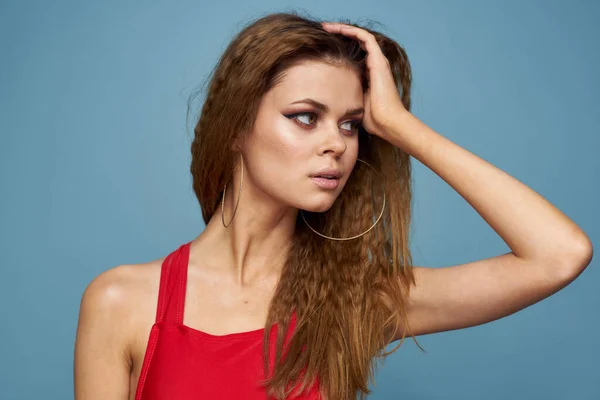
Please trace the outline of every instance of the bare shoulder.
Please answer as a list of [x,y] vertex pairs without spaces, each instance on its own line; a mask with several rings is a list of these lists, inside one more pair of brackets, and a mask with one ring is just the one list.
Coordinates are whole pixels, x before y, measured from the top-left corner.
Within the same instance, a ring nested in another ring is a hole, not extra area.
[[160,270],[163,258],[144,263],[119,265],[111,268],[97,275],[87,286],[82,296],[80,308],[80,323],[91,323],[95,328],[103,331],[115,329],[114,335],[121,336],[112,338],[127,346],[136,335],[136,331],[141,327],[152,323],[156,307],[160,277]]
[[[160,259],[149,262],[137,264],[125,264],[113,267],[101,273],[92,280],[86,288],[82,297],[82,305],[87,309],[100,312],[112,312],[117,316],[128,312],[128,309],[144,299],[148,290],[152,290],[154,286],[157,288],[159,283],[161,263],[163,259]],[[124,315],[130,318],[131,315]]]
[[124,264],[113,267],[99,274],[88,284],[82,297],[82,304],[95,311],[104,312],[113,312],[115,317],[123,316],[128,318],[135,317],[128,313],[137,309],[140,304],[148,303],[149,296],[157,297],[160,278],[160,271],[164,257],[156,260],[137,264]]
[[137,362],[136,350],[149,330],[154,320],[162,259],[139,264],[125,264],[110,268],[93,278],[84,291],[81,300],[75,345],[74,370],[76,398],[94,399],[99,398],[127,398],[129,394],[130,374]]

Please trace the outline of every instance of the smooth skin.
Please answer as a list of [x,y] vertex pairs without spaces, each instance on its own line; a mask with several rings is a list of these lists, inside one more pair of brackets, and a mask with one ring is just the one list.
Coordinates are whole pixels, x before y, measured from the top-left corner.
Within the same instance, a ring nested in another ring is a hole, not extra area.
[[[416,285],[411,292],[408,307],[408,318],[414,335],[420,335],[474,326],[504,317],[548,297],[574,280],[591,261],[593,250],[589,238],[574,222],[534,191],[506,173],[433,131],[403,107],[395,87],[388,62],[371,34],[362,29],[342,24],[323,24],[326,30],[355,38],[368,53],[370,90],[363,94],[357,73],[344,67],[317,62],[307,62],[291,67],[285,79],[262,99],[255,127],[248,142],[240,144],[244,160],[244,180],[242,196],[231,227],[223,227],[218,211],[191,245],[184,324],[215,335],[261,329],[282,268],[298,209],[324,211],[330,208],[342,189],[356,161],[359,143],[353,124],[360,121],[369,132],[386,140],[422,162],[456,190],[506,242],[512,252],[464,264],[440,268],[415,267]],[[150,330],[155,317],[162,258],[147,263],[117,266],[102,273],[89,284],[82,298],[75,349],[74,375],[76,400],[133,399]],[[344,175],[337,190],[327,190],[317,187],[309,176],[322,168],[332,166],[342,169]],[[227,186],[225,220],[229,222],[236,199],[240,176],[239,165],[234,180]],[[305,103],[291,104],[304,98],[312,98],[329,107],[326,111]],[[346,111],[365,108],[360,114]]]

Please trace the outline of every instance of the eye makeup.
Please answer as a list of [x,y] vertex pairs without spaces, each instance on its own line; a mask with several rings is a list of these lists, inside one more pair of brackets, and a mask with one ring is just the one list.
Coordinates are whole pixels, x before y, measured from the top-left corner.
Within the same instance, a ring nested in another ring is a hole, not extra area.
[[[313,116],[317,118],[319,117],[318,113],[312,112],[297,112],[299,113],[287,114],[283,114],[286,118],[295,120],[300,126],[305,128],[313,125],[316,121],[313,124],[309,123],[305,123],[299,120],[298,121],[298,117],[305,116]],[[344,124],[349,123],[353,124],[351,130],[345,129],[343,130],[349,131],[354,133],[358,131],[359,126],[360,126],[362,121],[358,120],[351,120],[343,122]]]

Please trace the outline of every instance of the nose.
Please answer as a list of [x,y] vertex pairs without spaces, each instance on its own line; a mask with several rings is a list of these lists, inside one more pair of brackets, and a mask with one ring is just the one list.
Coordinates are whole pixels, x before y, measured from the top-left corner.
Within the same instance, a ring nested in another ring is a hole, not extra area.
[[319,149],[319,155],[323,155],[327,153],[330,153],[336,157],[340,156],[345,152],[347,148],[347,144],[346,139],[343,134],[337,126],[332,127],[328,127],[321,132],[322,140],[321,145]]

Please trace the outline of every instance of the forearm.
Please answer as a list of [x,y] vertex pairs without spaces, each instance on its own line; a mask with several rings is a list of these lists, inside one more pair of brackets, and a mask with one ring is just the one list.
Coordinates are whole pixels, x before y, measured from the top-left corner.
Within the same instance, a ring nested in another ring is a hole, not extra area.
[[386,131],[386,140],[410,154],[432,170],[459,193],[505,241],[515,255],[523,259],[541,261],[553,261],[548,265],[564,265],[556,261],[566,261],[574,264],[588,262],[592,252],[590,240],[585,234],[572,220],[533,190],[510,175],[434,131],[409,112],[401,112],[393,121]]

